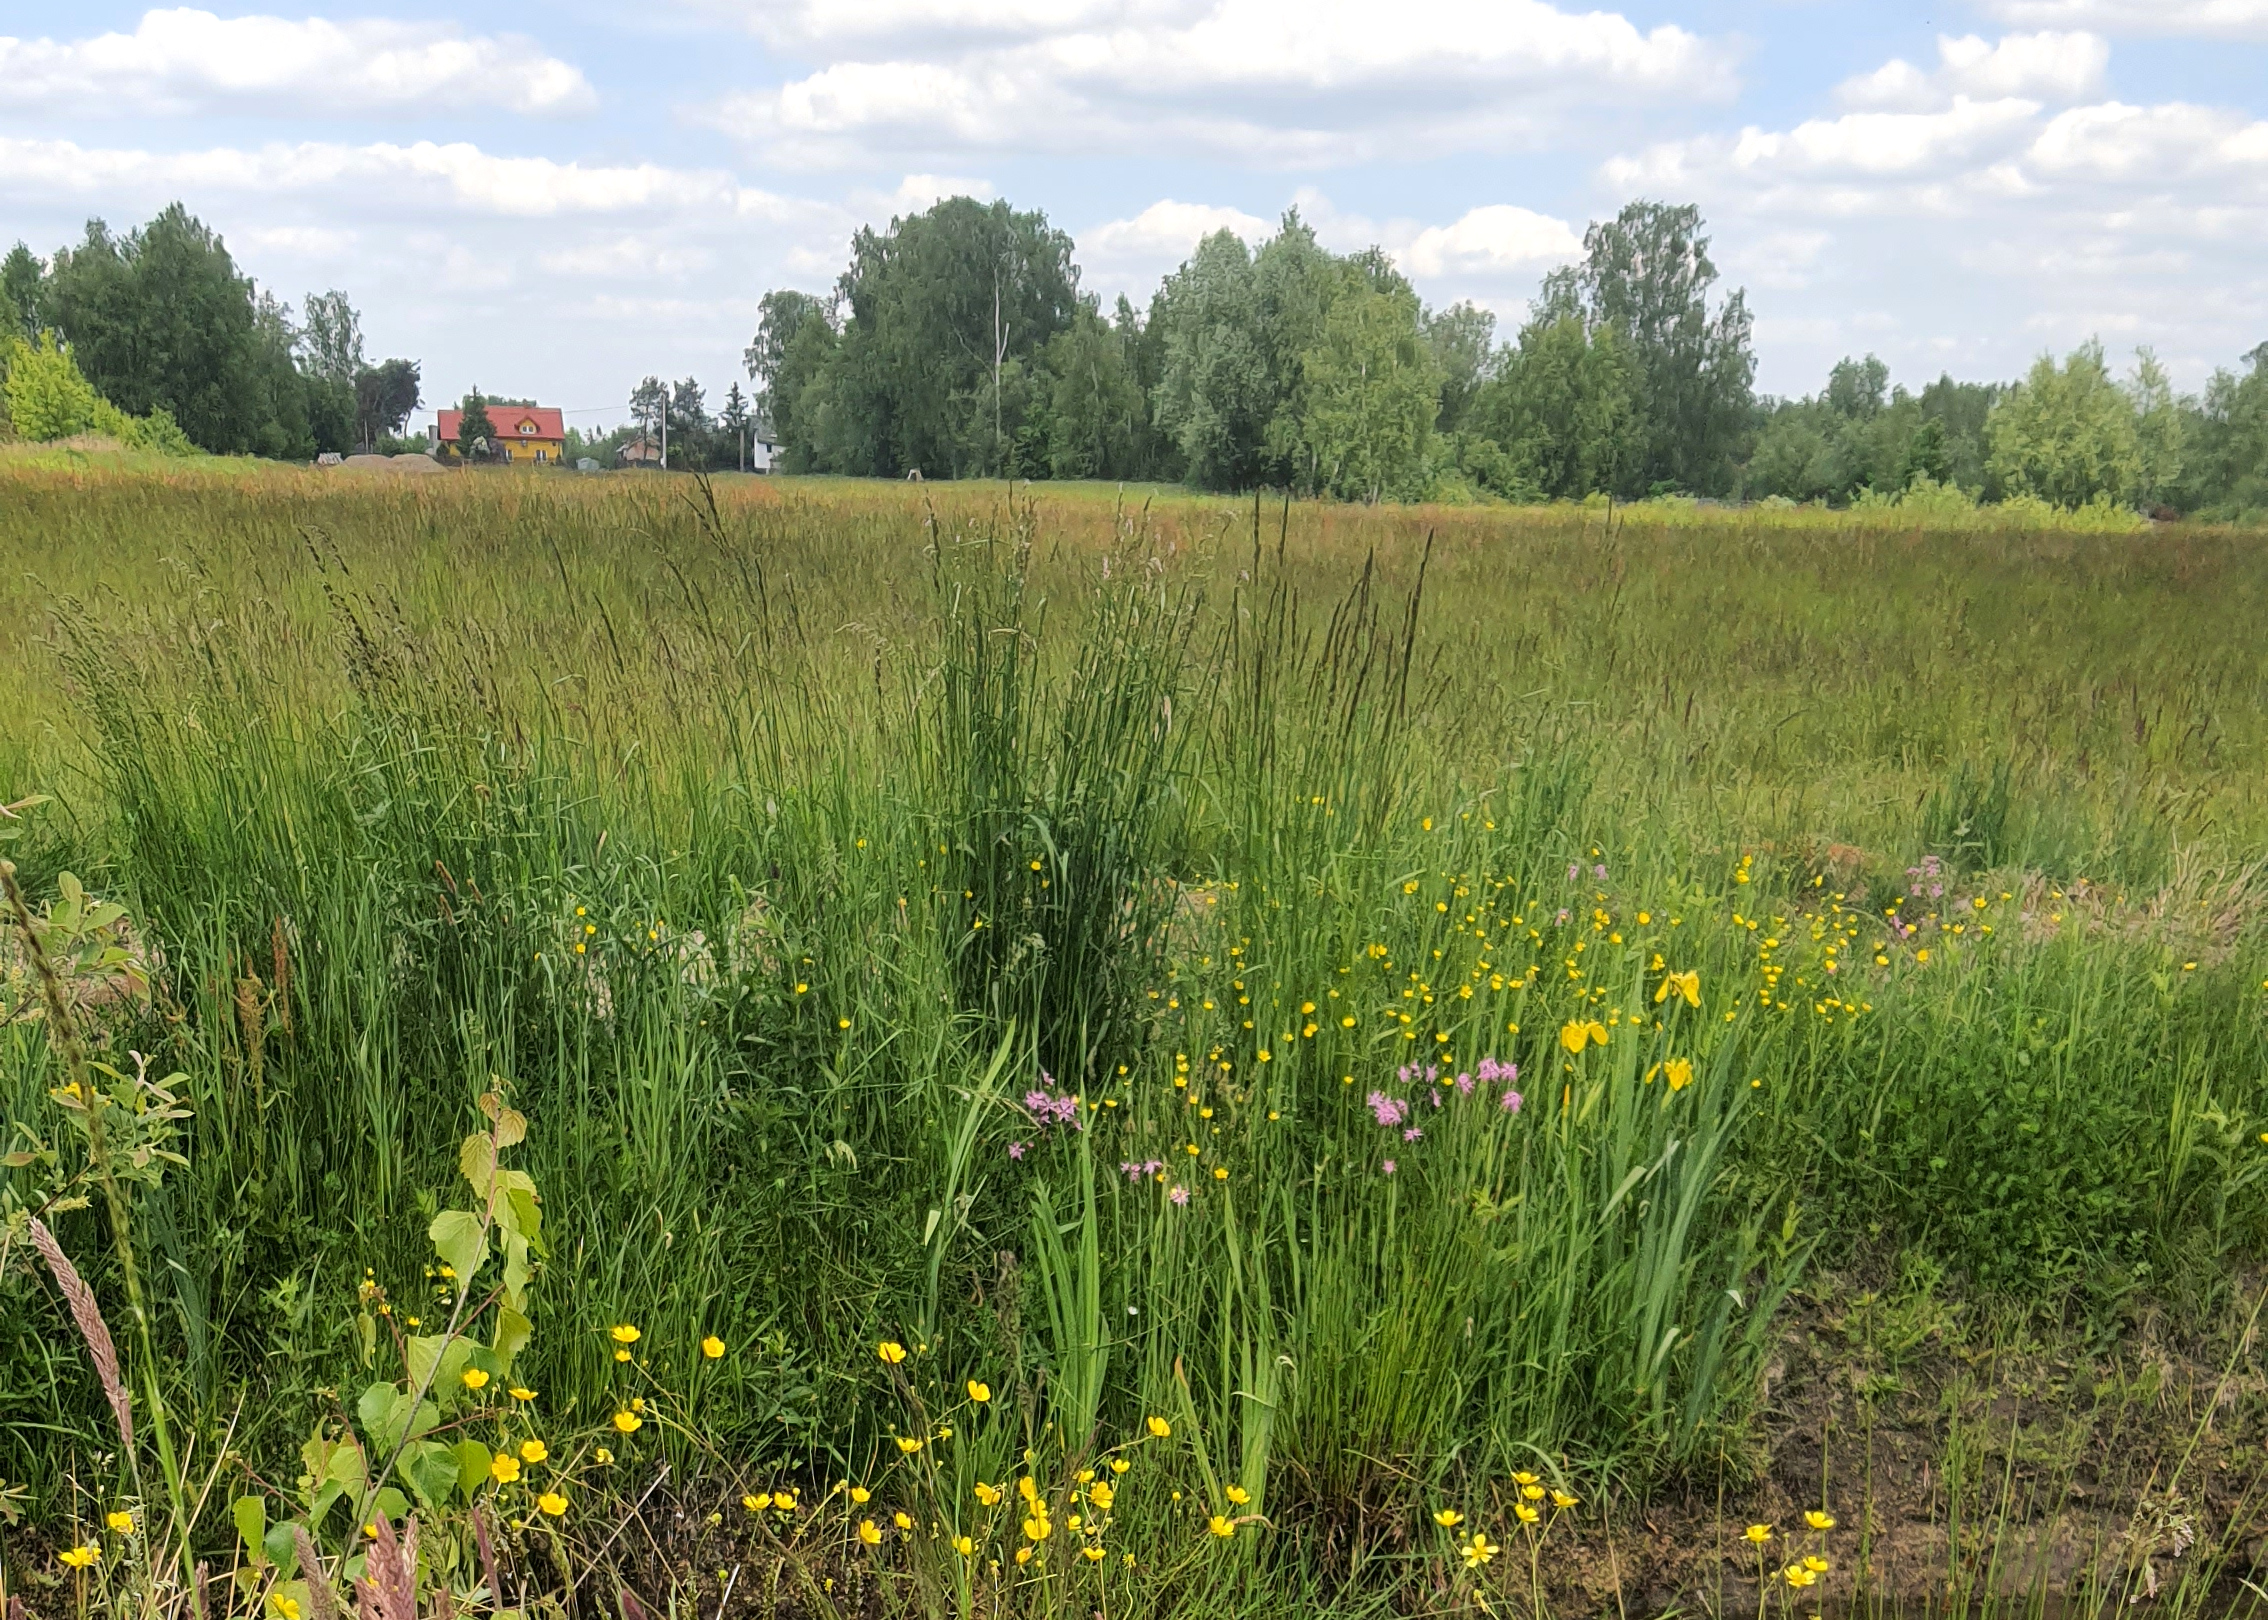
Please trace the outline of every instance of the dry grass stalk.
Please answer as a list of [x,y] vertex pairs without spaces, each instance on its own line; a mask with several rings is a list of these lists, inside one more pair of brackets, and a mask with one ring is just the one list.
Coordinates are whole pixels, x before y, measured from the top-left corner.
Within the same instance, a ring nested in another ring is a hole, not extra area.
[[130,1399],[122,1381],[118,1356],[111,1336],[90,1289],[44,1222],[34,1217],[30,1223],[33,1242],[46,1259],[88,1349],[108,1401],[113,1410],[125,1450],[131,1457],[134,1445]]

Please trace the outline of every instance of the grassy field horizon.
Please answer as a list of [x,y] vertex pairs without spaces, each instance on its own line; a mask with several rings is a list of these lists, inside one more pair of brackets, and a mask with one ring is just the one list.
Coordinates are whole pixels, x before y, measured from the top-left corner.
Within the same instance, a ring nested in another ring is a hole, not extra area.
[[[706,1571],[765,1563],[779,1612],[1590,1612],[1869,1602],[2011,1604],[1998,1560],[2036,1551],[2062,1602],[2222,1605],[2258,1536],[2260,1263],[2268,1254],[2267,669],[2254,623],[2268,567],[2260,534],[2179,523],[2120,533],[1781,508],[1377,507],[1080,487],[0,466],[0,804],[33,798],[1,847],[80,975],[50,1000],[14,934],[0,962],[0,1098],[18,1142],[0,1276],[0,1467],[46,1550],[125,1494],[154,1522],[172,1464],[127,1484],[105,1401],[24,1224],[41,1213],[96,1288],[138,1388],[226,1479],[170,1519],[179,1549],[246,1572],[231,1602],[307,1596],[298,1548],[244,1531],[298,1520],[343,1562],[365,1512],[421,1517],[439,1592],[489,1580],[473,1513],[505,1540],[521,1606],[732,1601]],[[127,1255],[110,1241],[56,1008],[93,1040],[119,1131],[151,1149],[123,1198],[151,1300],[146,1341],[126,1336]],[[445,1215],[509,1153],[532,1195],[512,1264],[443,1245]],[[1648,1513],[1693,1545],[1607,1587],[1601,1559],[1639,1566]],[[678,1527],[620,1550],[664,1464]],[[1768,1555],[1725,1502],[1780,1514]],[[90,923],[71,885],[124,910]]]

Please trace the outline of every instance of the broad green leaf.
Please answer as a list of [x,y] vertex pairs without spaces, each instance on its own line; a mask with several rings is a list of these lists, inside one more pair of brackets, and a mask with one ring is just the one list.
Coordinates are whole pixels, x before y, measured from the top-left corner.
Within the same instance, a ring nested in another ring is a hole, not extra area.
[[539,1255],[543,1252],[541,1203],[531,1180],[522,1176],[527,1185],[521,1185],[519,1181],[507,1181],[508,1193],[507,1201],[513,1212],[518,1230],[523,1234]]
[[263,1537],[263,1550],[269,1562],[275,1565],[286,1579],[297,1573],[297,1552],[292,1533],[292,1527],[288,1522],[269,1526]]
[[409,1503],[399,1490],[391,1486],[385,1486],[378,1491],[375,1501],[375,1512],[391,1520],[399,1520],[405,1515]]
[[[357,1418],[364,1432],[376,1440],[395,1402],[403,1394],[392,1382],[379,1382],[367,1387],[358,1399],[356,1409]],[[315,1464],[310,1460],[310,1471],[315,1471]]]
[[264,1540],[267,1530],[266,1506],[264,1498],[255,1494],[234,1499],[231,1505],[232,1518],[245,1547],[257,1557],[264,1556]]
[[456,1487],[459,1475],[459,1462],[454,1448],[438,1442],[421,1440],[412,1442],[404,1448],[396,1471],[411,1487],[426,1508],[437,1511]]
[[411,1336],[406,1343],[406,1362],[411,1387],[423,1387],[436,1377],[435,1370],[449,1341],[446,1335]]
[[487,1236],[479,1218],[468,1211],[446,1210],[436,1215],[429,1229],[429,1236],[442,1260],[455,1271],[459,1289],[468,1289],[488,1254]]
[[528,1317],[508,1304],[499,1304],[492,1351],[499,1364],[499,1373],[508,1372],[514,1358],[532,1337],[532,1323]]
[[475,1197],[485,1202],[489,1197],[496,1167],[494,1147],[488,1135],[477,1133],[465,1138],[460,1151],[460,1170],[470,1185]]
[[479,1441],[468,1438],[459,1442],[455,1449],[458,1463],[458,1488],[467,1501],[471,1500],[488,1476],[492,1461],[492,1452]]

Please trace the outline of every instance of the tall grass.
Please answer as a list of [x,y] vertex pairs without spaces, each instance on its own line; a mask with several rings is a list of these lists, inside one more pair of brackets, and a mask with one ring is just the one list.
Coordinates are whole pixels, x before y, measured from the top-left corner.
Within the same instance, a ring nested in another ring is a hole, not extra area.
[[[2210,1318],[2261,1249],[2263,669],[2246,623],[2263,564],[2249,535],[1956,532],[1725,518],[1396,511],[855,488],[455,479],[419,484],[2,472],[0,796],[57,795],[12,850],[37,894],[67,867],[131,907],[157,989],[110,1031],[188,1076],[187,1166],[145,1197],[174,1407],[284,1467],[349,1349],[330,1333],[364,1268],[414,1293],[421,1227],[481,1096],[501,1076],[527,1114],[566,1334],[547,1337],[531,1372],[564,1416],[609,1404],[611,1321],[682,1351],[712,1331],[741,1347],[702,1398],[721,1452],[823,1481],[871,1469],[896,1415],[872,1347],[904,1337],[948,1373],[1018,1392],[1035,1432],[1072,1457],[1156,1414],[1184,1414],[1186,1505],[1159,1498],[1135,1520],[1144,1546],[1178,1557],[1195,1503],[1234,1479],[1271,1529],[1243,1578],[1264,1606],[1269,1569],[1356,1572],[1414,1509],[1525,1468],[1587,1493],[1730,1469],[1737,1476],[1783,1294],[1818,1260],[1909,1244],[1989,1288],[2087,1300],[2151,1288]],[[52,1511],[99,1448],[99,1397],[54,1347],[54,1308],[12,1276],[0,1312],[0,1469]],[[35,1023],[0,1029],[0,1093],[11,1125],[52,1137],[51,1058]]]

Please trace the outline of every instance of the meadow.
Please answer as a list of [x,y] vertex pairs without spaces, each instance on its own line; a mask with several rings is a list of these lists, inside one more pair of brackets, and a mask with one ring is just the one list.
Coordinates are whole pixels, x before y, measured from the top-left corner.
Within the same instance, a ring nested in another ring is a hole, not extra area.
[[[428,1612],[1541,1613],[2151,1603],[2225,1613],[2256,1542],[2266,1423],[2255,1333],[2268,1240],[2268,946],[2260,922],[2268,756],[2261,536],[2188,524],[2124,533],[1875,510],[1367,507],[1120,489],[354,473],[23,458],[0,469],[0,846],[39,925],[0,952],[0,1098],[11,1136],[0,1243],[0,1577],[33,1611],[232,1612],[327,1620],[331,1581],[384,1581],[412,1516]],[[117,1337],[112,1396],[32,1229],[38,1215]]]

